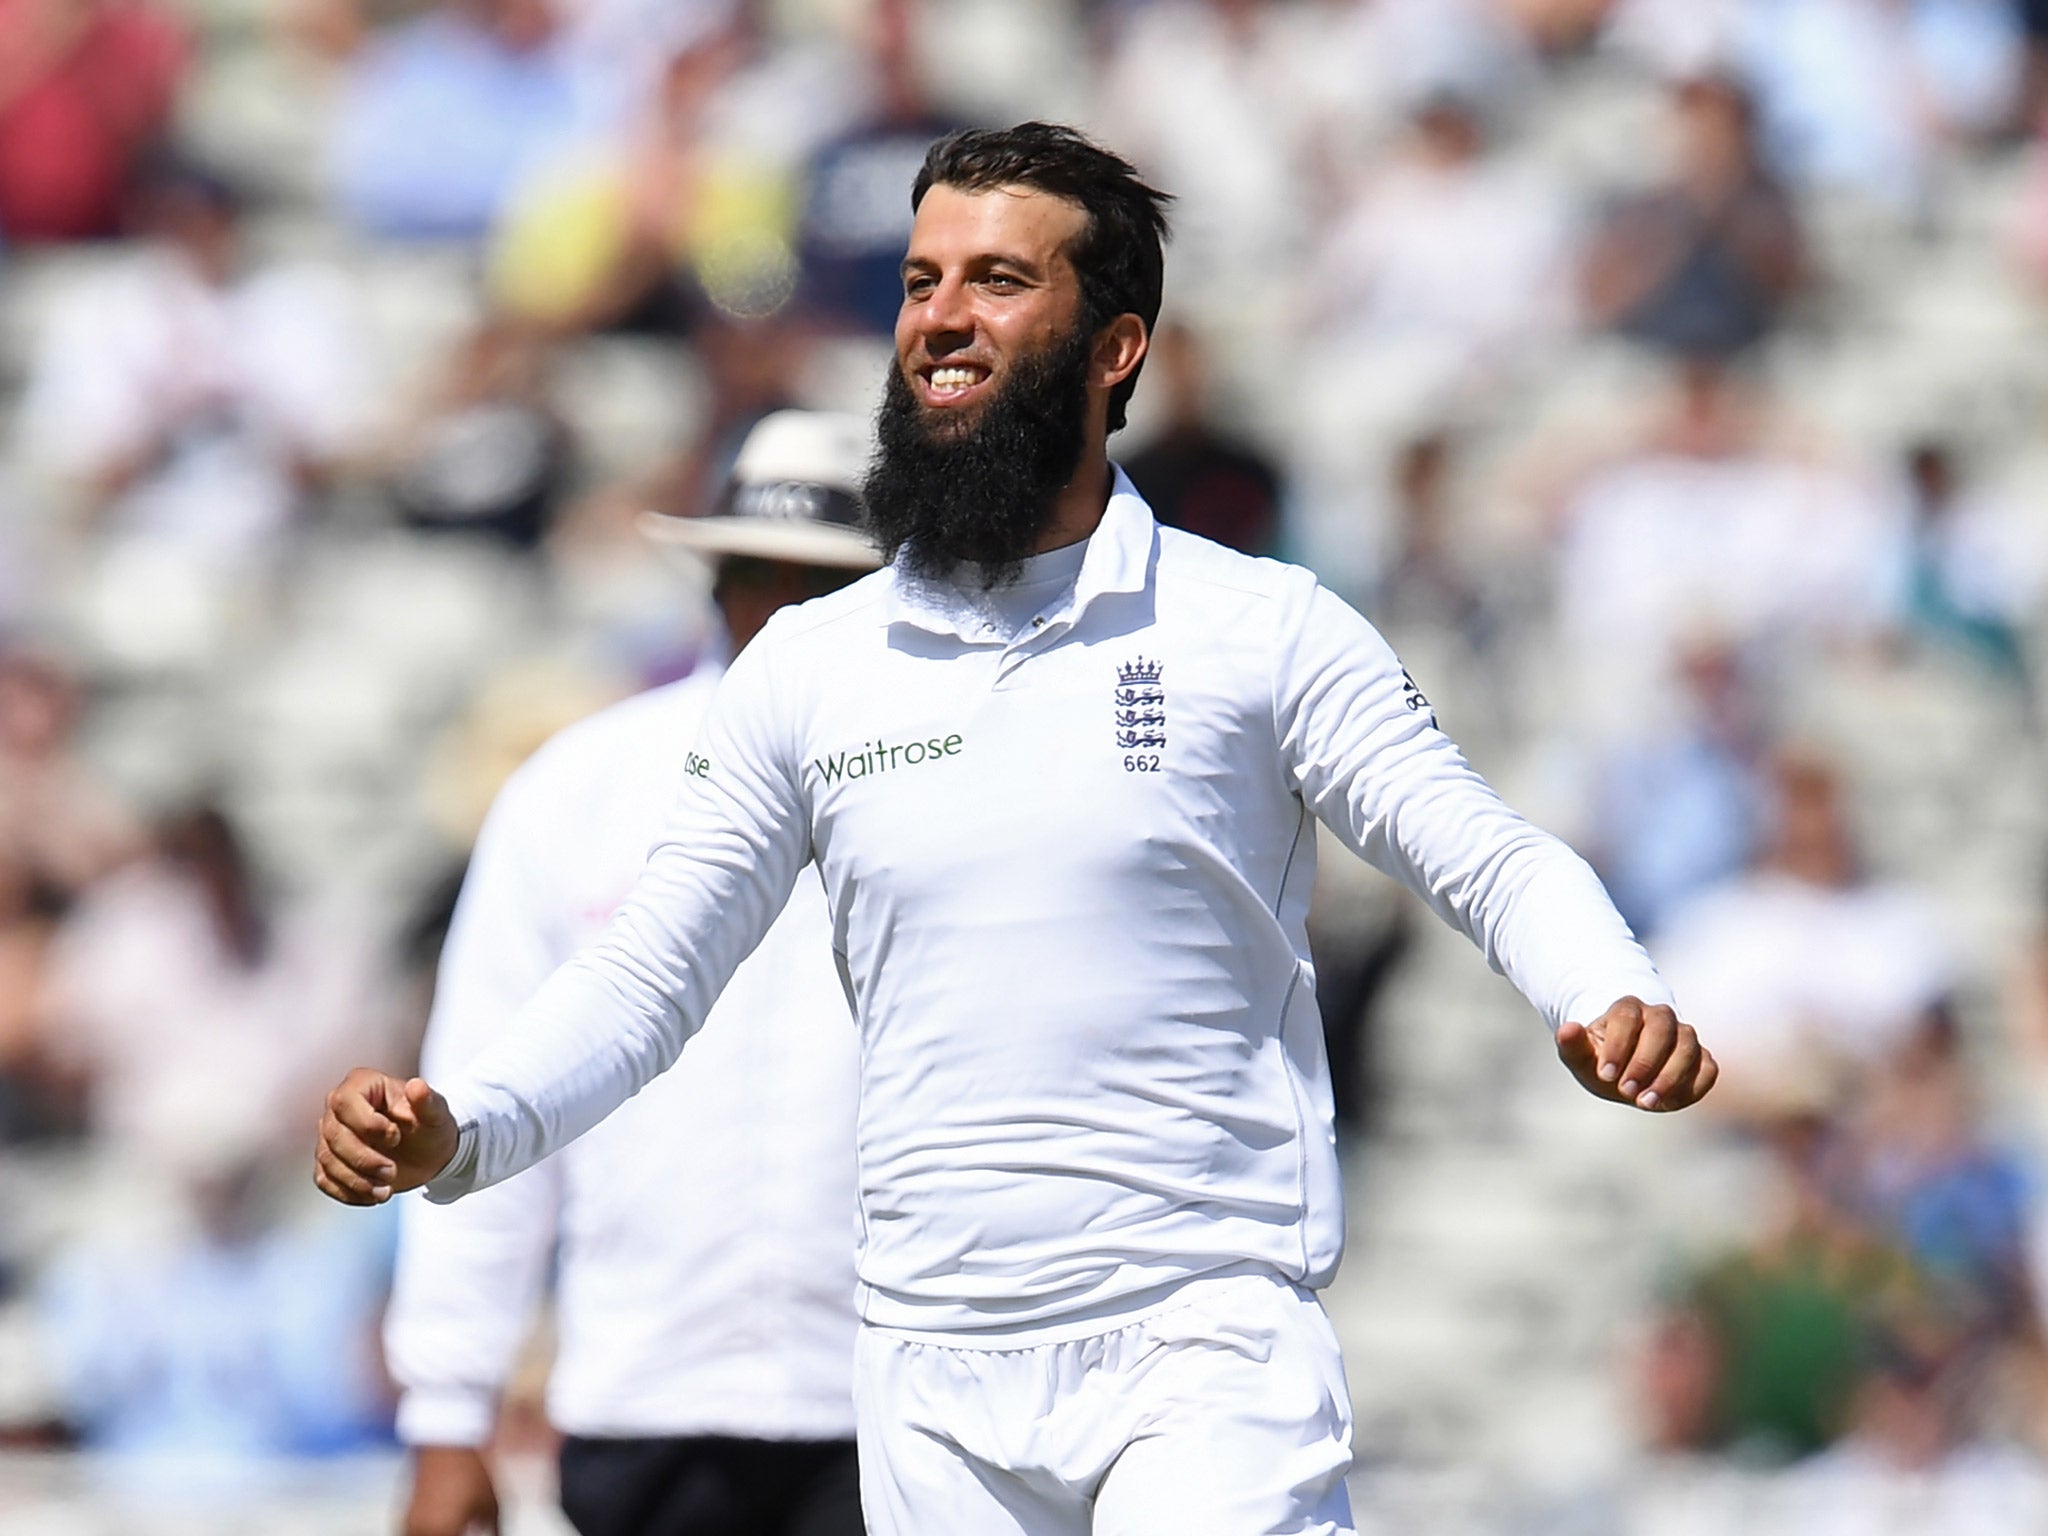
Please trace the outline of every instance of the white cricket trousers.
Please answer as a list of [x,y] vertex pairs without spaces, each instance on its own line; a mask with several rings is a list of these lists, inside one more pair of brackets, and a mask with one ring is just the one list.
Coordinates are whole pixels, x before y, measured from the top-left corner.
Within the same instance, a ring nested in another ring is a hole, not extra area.
[[1018,1348],[966,1347],[864,1326],[857,1345],[856,1399],[862,1498],[870,1536],[1351,1536],[1353,1528],[1344,1479],[1352,1464],[1350,1402],[1335,1334],[1315,1295],[1276,1276],[1258,1273],[1189,1282],[1154,1312],[1098,1335]]

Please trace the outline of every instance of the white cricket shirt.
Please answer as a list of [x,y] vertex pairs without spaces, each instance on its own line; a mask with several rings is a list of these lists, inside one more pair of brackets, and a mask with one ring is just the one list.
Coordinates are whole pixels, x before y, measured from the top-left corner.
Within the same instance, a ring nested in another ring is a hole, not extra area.
[[[804,877],[754,957],[736,973],[682,1063],[578,1141],[505,1182],[451,1207],[404,1201],[398,1274],[387,1322],[388,1356],[404,1390],[398,1428],[409,1443],[480,1445],[554,1262],[559,1346],[547,1397],[557,1427],[580,1435],[723,1435],[773,1439],[842,1439],[852,1435],[855,1035],[835,966],[822,889],[814,872]],[[431,1081],[453,1074],[500,1035],[555,968],[598,934],[630,889],[674,802],[676,782],[718,681],[716,669],[620,703],[554,737],[504,787],[478,840],[442,960],[423,1064]]]
[[456,1158],[429,1191],[444,1201],[504,1177],[584,1131],[667,1066],[815,854],[860,1028],[859,1178],[863,1317],[887,1327],[941,1333],[996,1329],[1033,1341],[1094,1329],[1194,1276],[1253,1265],[1319,1288],[1336,1268],[1344,1223],[1305,922],[1315,865],[1311,815],[1469,934],[1553,1024],[1596,1017],[1621,995],[1668,996],[1585,862],[1509,810],[1467,765],[1374,629],[1303,571],[1159,527],[1122,473],[1072,586],[1017,632],[959,586],[912,584],[892,568],[776,617],[729,671],[661,846],[603,939],[551,978],[504,1041],[443,1088],[465,1130]]

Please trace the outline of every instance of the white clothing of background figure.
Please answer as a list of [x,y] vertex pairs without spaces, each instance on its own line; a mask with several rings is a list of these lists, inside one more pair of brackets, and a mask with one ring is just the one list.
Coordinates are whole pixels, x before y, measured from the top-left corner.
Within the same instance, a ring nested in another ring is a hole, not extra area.
[[367,421],[368,383],[352,287],[338,270],[307,264],[263,266],[216,287],[173,247],[149,247],[84,279],[54,305],[37,349],[22,408],[21,444],[26,462],[64,479],[89,482],[133,456],[160,449],[160,458],[119,494],[107,514],[111,534],[168,548],[214,568],[243,569],[273,557],[300,506],[302,467],[331,461],[350,448]]
[[[756,955],[739,969],[692,1049],[692,1058],[574,1145],[477,1198],[447,1208],[407,1201],[387,1340],[403,1395],[399,1431],[413,1445],[482,1446],[554,1261],[559,1347],[547,1395],[550,1421],[568,1434],[828,1440],[852,1438],[855,1041],[817,881],[802,880]],[[654,843],[720,674],[713,668],[613,706],[554,737],[504,787],[479,838],[444,954],[424,1059],[426,1071],[452,1075],[502,1032],[551,971],[604,928]]]

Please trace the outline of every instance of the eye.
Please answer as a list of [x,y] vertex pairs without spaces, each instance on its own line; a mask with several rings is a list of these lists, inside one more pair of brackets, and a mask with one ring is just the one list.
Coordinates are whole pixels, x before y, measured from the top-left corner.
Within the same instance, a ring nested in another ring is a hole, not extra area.
[[920,301],[930,293],[934,285],[930,277],[922,275],[905,278],[904,291],[906,299],[910,301]]
[[1021,287],[1020,281],[1014,276],[1004,273],[991,273],[984,280],[984,285],[1002,292],[1012,292]]

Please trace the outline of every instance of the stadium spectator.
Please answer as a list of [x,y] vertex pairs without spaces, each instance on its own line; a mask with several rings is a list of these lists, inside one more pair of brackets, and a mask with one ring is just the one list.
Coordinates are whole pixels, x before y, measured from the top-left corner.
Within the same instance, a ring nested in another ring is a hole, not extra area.
[[1912,885],[1870,878],[1856,849],[1838,771],[1825,757],[1784,749],[1772,765],[1773,795],[1758,856],[1746,874],[1706,891],[1671,914],[1658,947],[1658,957],[1691,1008],[1726,1041],[1729,1058],[1744,1070],[1722,1109],[1740,1110],[1747,1095],[1765,1101],[1784,1086],[1840,1074],[1856,1080],[1906,1046],[1955,985],[1955,964],[1936,911]]
[[1302,489],[1289,548],[1342,588],[1364,590],[1388,550],[1361,542],[1355,509],[1387,474],[1387,451],[1453,414],[1484,414],[1570,333],[1569,264],[1574,235],[1555,175],[1539,164],[1495,153],[1498,137],[1475,98],[1440,89],[1418,103],[1389,153],[1332,202],[1333,216],[1317,235],[1304,282],[1289,285],[1287,324],[1297,336],[1284,378],[1314,378],[1317,387],[1290,396],[1287,418],[1293,472]]
[[891,334],[902,297],[900,261],[910,225],[910,189],[929,143],[962,124],[931,104],[918,57],[917,12],[909,0],[877,0],[867,21],[868,64],[875,100],[856,123],[819,146],[807,163],[797,237],[801,274],[800,301],[806,315],[827,325],[880,337]]
[[341,897],[281,898],[266,889],[231,821],[214,805],[202,805],[167,824],[152,856],[122,867],[90,888],[65,917],[51,956],[42,1032],[47,1058],[86,1087],[90,1130],[104,1149],[139,1166],[177,1166],[194,1104],[214,1102],[212,1141],[259,1157],[301,1139],[312,1085],[328,1077],[337,1050],[347,1056],[386,1030],[383,964],[374,927]]
[[1760,703],[1737,650],[1704,636],[1682,647],[1678,667],[1684,693],[1674,720],[1658,733],[1621,741],[1596,768],[1592,823],[1593,859],[1625,917],[1640,936],[1653,941],[1672,914],[1702,892],[1736,876],[1750,859],[1766,795]]
[[1408,631],[1454,636],[1474,655],[1488,651],[1496,638],[1502,616],[1473,564],[1473,541],[1461,536],[1452,484],[1459,468],[1459,443],[1450,428],[1422,432],[1402,445],[1393,458],[1385,539],[1391,551],[1369,607],[1374,617],[1391,635]]
[[713,316],[697,331],[696,354],[704,370],[707,403],[689,443],[644,474],[600,489],[576,504],[555,541],[633,545],[638,538],[636,519],[646,509],[677,516],[715,501],[748,432],[765,416],[797,405],[801,373],[812,342],[807,328],[781,317],[739,321]]
[[1960,1343],[1988,1352],[2003,1344],[2036,1343],[2042,1334],[2028,1255],[2033,1203],[2029,1170],[2013,1152],[1996,1144],[1985,1129],[1982,1105],[1966,1074],[1957,1024],[1947,1010],[1933,1010],[1924,1026],[1879,1064],[1844,1118],[1853,1159],[1853,1184],[1843,1195],[1870,1226],[1911,1258],[1926,1280],[1947,1331]]
[[1124,468],[1163,524],[1187,530],[1247,554],[1271,554],[1280,532],[1284,495],[1279,467],[1253,445],[1235,439],[1219,428],[1206,349],[1198,334],[1186,325],[1163,325],[1153,343],[1152,364],[1164,396],[1164,421],[1159,433],[1124,461]]
[[541,329],[503,317],[489,317],[460,342],[425,406],[410,416],[393,456],[392,494],[406,522],[419,529],[487,534],[529,550],[544,537],[569,486],[574,466],[574,440],[555,400],[551,375],[556,346]]
[[[1677,369],[1639,443],[1584,475],[1565,499],[1556,553],[1556,626],[1581,725],[1597,740],[1650,736],[1670,726],[1679,700],[1678,661],[1693,638],[1710,633],[1741,650],[1767,686],[1770,673],[1834,646],[1867,641],[1890,624],[1896,553],[1894,529],[1878,492],[1819,446],[1800,445],[1779,405],[1727,369],[1696,360]],[[1625,647],[1612,643],[1617,630],[1631,637]]]
[[[403,1396],[400,1434],[417,1449],[406,1536],[456,1536],[496,1515],[498,1497],[484,1450],[531,1313],[553,1267],[561,1344],[548,1391],[552,1420],[569,1435],[561,1456],[561,1502],[584,1536],[857,1535],[861,1522],[852,1440],[854,1032],[831,956],[830,922],[819,887],[807,884],[720,1001],[692,1063],[663,1078],[597,1134],[482,1198],[449,1209],[408,1202],[387,1340]],[[603,927],[661,828],[672,797],[672,765],[686,754],[724,668],[713,663],[683,681],[624,702],[555,737],[504,789],[480,838],[454,919],[423,1057],[428,1070],[448,1071],[496,1037],[554,968]],[[857,419],[787,412],[766,418],[746,440],[719,515],[650,521],[651,533],[717,562],[716,593],[734,655],[782,605],[841,585],[878,561],[871,544],[850,526],[868,435]]]
[[[1368,404],[1391,392],[1440,399],[1511,375],[1557,337],[1572,319],[1568,279],[1572,232],[1560,188],[1543,170],[1503,157],[1478,100],[1441,91],[1417,105],[1403,139],[1370,177],[1337,207],[1317,242],[1299,324],[1312,349],[1310,366],[1330,393],[1364,395]],[[1371,359],[1375,383],[1356,378],[1359,363]]]
[[78,1128],[79,1107],[64,1074],[54,1070],[42,1014],[51,950],[59,919],[81,894],[139,848],[139,831],[128,811],[81,761],[72,740],[83,703],[78,685],[54,660],[23,647],[0,646],[0,1145]]
[[1936,439],[1910,445],[1903,456],[1898,491],[1907,528],[1902,529],[1899,616],[1908,636],[1969,656],[1993,673],[2023,680],[2027,672],[2032,628],[2048,588],[2048,543],[2019,509],[1984,486],[1970,483],[1956,447]]
[[0,1153],[10,1145],[39,1140],[58,1132],[77,1129],[77,1104],[48,1068],[41,1028],[41,1009],[50,948],[61,907],[16,850],[0,845]]
[[2048,1480],[2039,1461],[1986,1424],[1994,1392],[1981,1360],[1941,1337],[1911,1330],[1879,1330],[1869,1365],[1851,1400],[1845,1436],[1830,1449],[1795,1471],[1786,1490],[1782,1528],[1806,1536],[1857,1536],[1898,1526],[1903,1516],[1920,1529],[1956,1536],[2026,1536],[2048,1524]]
[[173,14],[148,0],[0,0],[0,241],[20,246],[111,237],[120,232],[131,176],[168,131],[188,62],[186,29]]
[[1502,0],[1502,8],[1528,38],[1532,47],[1548,60],[1564,59],[1576,56],[1595,43],[1617,0]]
[[36,1288],[43,1343],[65,1420],[85,1446],[111,1459],[116,1477],[150,1500],[217,1511],[222,1498],[248,1494],[275,1476],[276,1459],[355,1453],[389,1444],[388,1407],[372,1338],[389,1272],[389,1226],[348,1225],[289,1211],[270,1175],[271,1163],[231,1137],[202,1150],[187,1144],[181,1161],[149,1170],[156,1181],[171,1171],[178,1194],[170,1220],[151,1230],[99,1233],[68,1245]]
[[1750,348],[1770,333],[1807,282],[1807,262],[1798,210],[1759,157],[1751,95],[1731,78],[1711,76],[1686,79],[1671,88],[1671,106],[1677,132],[1676,164],[1657,184],[1619,197],[1601,219],[1586,256],[1582,285],[1588,319],[1646,344],[1684,357],[1724,359]]
[[56,659],[27,647],[0,645],[0,845],[50,901],[64,906],[138,849],[140,830],[130,812],[79,757],[75,737],[86,703],[81,685]]
[[1746,10],[1736,63],[1755,90],[1763,134],[1775,166],[1801,184],[1901,214],[1918,214],[1931,192],[1937,157],[1944,140],[1994,137],[2014,124],[2022,96],[2025,58],[2017,6],[2006,0],[1753,0]]
[[2048,4],[2041,0],[2017,0],[2017,9],[2025,42],[2025,55],[2020,120],[2023,125],[2040,122],[2043,108],[2048,106]]
[[77,490],[99,527],[100,557],[125,549],[187,567],[214,581],[269,570],[316,490],[353,445],[367,409],[367,370],[348,281],[331,267],[263,261],[250,255],[244,240],[244,197],[231,183],[191,162],[165,161],[146,175],[136,203],[140,242],[117,263],[90,273],[66,290],[42,327],[19,421],[24,455]]
[[1177,188],[1176,292],[1182,304],[1211,320],[1267,311],[1281,285],[1245,281],[1249,274],[1293,269],[1306,253],[1313,208],[1304,174],[1311,166],[1318,118],[1334,62],[1350,53],[1335,9],[1287,5],[1265,0],[1164,0],[1124,12],[1119,24],[1106,30],[1094,98],[1102,131],[1166,184]]
[[558,21],[546,0],[445,0],[422,15],[397,24],[368,43],[348,64],[348,75],[330,129],[329,160],[336,204],[343,217],[366,233],[394,239],[479,238],[488,230],[509,190],[543,152],[557,146],[576,124],[576,100],[567,68],[551,47]]
[[1827,1120],[1813,1109],[1780,1102],[1762,1126],[1772,1160],[1773,1182],[1759,1231],[1743,1244],[1710,1262],[1687,1281],[1673,1315],[1661,1325],[1696,1347],[1695,1327],[1711,1352],[1712,1407],[1703,1437],[1687,1392],[1669,1406],[1681,1410],[1667,1431],[1701,1437],[1705,1445],[1751,1465],[1786,1462],[1823,1450],[1842,1434],[1869,1361],[1870,1335],[1878,1327],[1910,1328],[1926,1320],[1924,1290],[1907,1260],[1843,1211],[1835,1186],[1838,1149]]
[[838,49],[814,39],[798,46],[779,38],[751,6],[742,6],[730,23],[695,40],[669,60],[646,111],[613,131],[571,143],[531,168],[509,200],[493,242],[491,284],[496,300],[515,314],[566,329],[609,328],[687,334],[710,312],[741,320],[774,314],[789,304],[798,286],[794,236],[798,176],[807,156],[853,112],[852,74]]
[[1666,81],[1693,78],[1726,69],[1737,51],[1744,17],[1753,0],[1613,0],[1600,36],[1602,44],[1633,64],[1649,79]]

